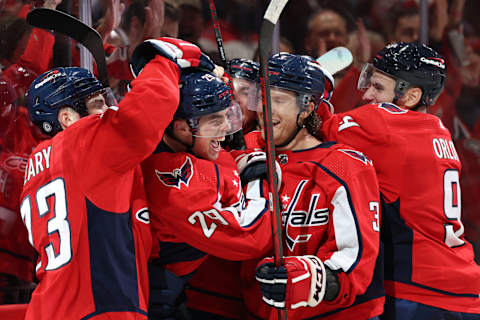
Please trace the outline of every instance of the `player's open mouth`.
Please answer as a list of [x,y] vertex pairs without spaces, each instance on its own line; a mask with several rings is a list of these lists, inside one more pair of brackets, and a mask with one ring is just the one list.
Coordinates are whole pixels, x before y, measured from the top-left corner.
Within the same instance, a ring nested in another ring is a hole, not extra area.
[[221,148],[220,141],[218,140],[211,140],[210,145],[213,150],[217,152],[219,152]]
[[276,126],[281,122],[278,120],[273,119],[272,121],[272,125],[275,127]]

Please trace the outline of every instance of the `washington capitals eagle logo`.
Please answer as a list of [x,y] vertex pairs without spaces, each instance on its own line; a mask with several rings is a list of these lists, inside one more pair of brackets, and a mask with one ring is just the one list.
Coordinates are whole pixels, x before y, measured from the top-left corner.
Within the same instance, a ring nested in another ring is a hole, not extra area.
[[155,172],[158,178],[165,186],[170,187],[174,187],[180,190],[182,182],[187,188],[191,178],[193,175],[193,167],[191,159],[187,156],[185,161],[180,168],[176,168],[171,172],[161,172],[155,169]]
[[373,166],[373,162],[362,153],[358,151],[354,150],[344,149],[338,149],[338,151],[340,151],[355,159],[360,161],[367,165]]

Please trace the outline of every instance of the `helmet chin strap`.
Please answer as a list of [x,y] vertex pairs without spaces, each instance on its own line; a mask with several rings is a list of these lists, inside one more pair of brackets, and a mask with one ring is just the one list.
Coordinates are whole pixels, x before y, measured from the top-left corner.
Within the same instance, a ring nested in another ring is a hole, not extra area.
[[296,125],[296,130],[286,142],[280,144],[276,144],[275,147],[277,148],[281,148],[286,146],[292,142],[296,137],[298,134],[305,126],[301,126],[298,124],[300,115],[300,114],[301,113],[297,114]]

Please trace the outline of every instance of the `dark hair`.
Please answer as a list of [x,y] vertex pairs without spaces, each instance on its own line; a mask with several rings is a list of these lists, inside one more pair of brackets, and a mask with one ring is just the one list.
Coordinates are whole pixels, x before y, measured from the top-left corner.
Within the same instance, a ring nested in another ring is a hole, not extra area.
[[178,7],[174,7],[174,6],[167,2],[165,2],[164,13],[165,18],[167,18],[172,21],[179,21],[180,19],[180,11]]
[[316,137],[320,129],[322,124],[322,120],[321,119],[314,110],[310,113],[310,115],[305,118],[303,122],[303,124],[309,134]]
[[313,13],[310,17],[309,21],[315,16],[319,14],[322,11],[326,10],[330,10],[336,13],[345,20],[347,28],[347,32],[353,32],[356,28],[356,18],[353,14],[354,10],[348,1],[338,0],[324,0],[320,2],[320,10]]
[[131,2],[131,3],[125,10],[122,17],[121,22],[121,28],[127,32],[130,27],[130,24],[133,17],[137,17],[143,26],[145,23],[146,18],[145,15],[145,7],[147,3],[148,5],[148,0],[147,2],[143,0],[135,0]]
[[409,17],[419,15],[419,9],[413,6],[406,6],[402,4],[397,4],[392,6],[389,10],[387,14],[388,20],[387,18],[388,23],[386,23],[385,27],[385,31],[390,35],[394,33],[395,29],[397,28],[398,22],[401,18],[405,17]]

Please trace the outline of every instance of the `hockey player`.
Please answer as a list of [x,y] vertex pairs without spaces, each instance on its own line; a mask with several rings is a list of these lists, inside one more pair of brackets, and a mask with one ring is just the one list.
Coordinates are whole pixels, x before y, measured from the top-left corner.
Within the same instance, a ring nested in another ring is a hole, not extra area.
[[259,68],[258,63],[247,59],[236,58],[229,61],[228,66],[228,71],[232,79],[234,90],[234,96],[241,108],[243,121],[242,126],[243,133],[246,134],[257,127],[256,112],[249,109],[248,104],[249,88],[255,83],[258,76]]
[[102,114],[86,116],[90,102],[94,102],[93,109],[104,108],[97,92],[105,90],[91,73],[81,68],[56,68],[40,76],[32,83],[28,95],[30,116],[36,124],[53,137],[40,144],[28,159],[20,212],[29,232],[29,238],[39,255],[36,270],[39,282],[28,308],[25,319],[146,319],[148,298],[147,262],[150,252],[148,211],[135,209],[142,206],[138,172],[140,162],[154,151],[178,105],[181,67],[203,67],[213,71],[214,64],[197,47],[181,40],[170,38],[156,41],[162,45],[149,57],[150,63],[131,66],[139,76],[132,82],[132,89],[118,106],[111,106]]
[[[275,319],[278,311],[273,307],[286,308],[289,319],[325,318],[332,319],[368,319],[382,313],[384,300],[382,282],[376,282],[377,288],[370,286],[368,294],[364,294],[372,281],[376,262],[379,252],[380,210],[378,185],[372,162],[360,152],[346,145],[320,141],[315,137],[321,123],[315,112],[318,104],[322,102],[325,86],[324,74],[319,64],[312,57],[281,53],[270,58],[268,63],[271,91],[273,134],[277,157],[282,173],[282,181],[279,187],[284,228],[284,264],[276,268],[272,258],[265,258],[256,265],[246,262],[243,269],[247,284],[244,297],[249,312],[257,318]],[[246,155],[246,163],[255,161],[255,153]],[[264,126],[260,103],[259,116],[260,128]],[[254,285],[255,277],[261,286]],[[242,171],[241,160],[238,169]]]
[[385,246],[385,283],[386,299],[384,319],[480,319],[480,268],[475,264],[471,245],[464,238],[461,217],[461,197],[459,180],[461,165],[449,132],[437,117],[426,113],[427,107],[434,104],[444,87],[446,70],[443,58],[436,52],[427,46],[415,43],[400,43],[386,46],[376,56],[373,63],[365,65],[358,83],[359,88],[366,89],[363,97],[369,104],[345,113],[332,115],[324,124],[323,131],[330,139],[349,144],[363,152],[374,162],[384,202],[382,209],[382,236]]
[[[242,318],[245,310],[241,293],[240,270],[241,263],[237,261],[224,260],[214,256],[210,256],[200,266],[188,283],[186,292],[188,300],[189,313],[193,319],[210,319],[213,317],[218,318],[221,316],[231,319],[238,319]],[[248,109],[248,103],[249,89],[256,84],[259,68],[258,63],[251,60],[236,58],[228,61],[228,74],[230,75],[233,86],[233,95],[235,100],[240,106],[242,113],[242,130],[229,137],[226,137],[225,148],[229,148],[243,146],[244,142],[243,134],[255,129],[257,125],[256,112]]]
[[[260,180],[252,181],[244,194],[235,162],[232,156],[220,148],[220,142],[224,140],[226,135],[233,133],[241,128],[241,114],[239,106],[232,101],[229,87],[210,72],[182,73],[180,87],[180,104],[173,121],[166,130],[163,139],[152,156],[142,163],[148,202],[151,212],[152,230],[154,237],[159,244],[160,250],[154,257],[149,267],[151,285],[149,313],[152,317],[161,319],[175,317],[179,311],[179,305],[182,301],[185,284],[199,266],[210,255],[230,260],[244,260],[264,255],[271,241],[270,234],[271,227],[267,201],[262,197]],[[148,50],[148,43],[144,49]]]

